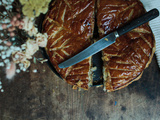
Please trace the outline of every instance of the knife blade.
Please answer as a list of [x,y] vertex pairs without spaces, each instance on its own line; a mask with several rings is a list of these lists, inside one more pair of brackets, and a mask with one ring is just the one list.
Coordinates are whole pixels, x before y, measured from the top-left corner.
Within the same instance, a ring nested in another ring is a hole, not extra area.
[[116,31],[113,32],[104,37],[88,47],[88,48],[85,49],[76,55],[67,60],[63,62],[58,65],[60,69],[61,68],[65,68],[73,65],[80,62],[85,59],[88,58],[88,57],[93,55],[107,47],[114,43],[115,43],[116,39],[117,38],[122,35],[141,25],[159,16],[159,11],[157,9],[153,9],[151,10],[138,18],[130,22],[126,25],[122,27]]
[[[114,43],[116,39],[118,37],[118,33],[116,32],[114,32],[110,34],[103,38],[99,40],[95,43],[91,45],[87,48],[78,54],[74,56],[66,61],[58,65],[61,69],[62,68],[68,67],[77,63],[83,60],[96,53],[99,51],[103,50],[105,48],[110,45]],[[115,36],[117,35],[117,37]]]

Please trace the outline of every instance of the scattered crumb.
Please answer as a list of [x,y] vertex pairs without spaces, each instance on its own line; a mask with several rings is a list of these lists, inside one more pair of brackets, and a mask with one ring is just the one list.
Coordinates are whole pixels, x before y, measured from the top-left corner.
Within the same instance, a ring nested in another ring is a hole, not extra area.
[[2,90],[1,88],[1,92],[4,92],[3,88]]
[[42,64],[43,64],[43,63],[48,61],[48,59],[45,59],[39,62]]
[[34,68],[33,73],[36,73],[39,72],[35,69]]
[[17,68],[16,73],[20,73],[20,69],[18,69]]
[[95,67],[93,67],[92,66],[91,71],[96,71],[97,69],[96,65]]
[[106,41],[108,41],[108,38],[105,38]]
[[78,86],[77,85],[73,85],[72,89],[76,90]]
[[15,74],[16,70],[16,66],[14,62],[11,62],[9,67],[6,68],[6,78],[8,79],[12,79]]
[[78,87],[82,87],[80,86],[83,85],[83,82],[80,80],[76,83]]
[[79,88],[78,91],[81,91],[83,89]]

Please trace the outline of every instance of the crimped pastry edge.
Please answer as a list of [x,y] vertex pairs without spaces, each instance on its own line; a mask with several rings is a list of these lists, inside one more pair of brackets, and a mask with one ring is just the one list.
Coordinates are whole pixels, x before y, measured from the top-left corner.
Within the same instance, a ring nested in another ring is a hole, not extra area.
[[[132,83],[133,82],[138,80],[142,77],[143,71],[142,72],[142,73],[136,78],[132,80],[128,83],[116,89],[108,90],[106,90],[106,88],[105,84],[107,81],[108,80],[104,81],[104,91],[111,92],[119,90],[126,87]],[[152,49],[152,53],[149,59],[149,60],[146,65],[144,70],[148,67],[151,62],[156,49],[155,42],[156,42],[155,39],[154,35],[152,32],[154,41],[154,47]]]
[[[104,72],[105,69],[103,65],[103,79],[104,81],[103,86],[103,90],[109,92],[111,92],[119,90],[126,87],[132,83],[132,82],[137,81],[141,78],[144,70],[149,67],[149,66],[152,61],[153,56],[156,50],[156,44],[155,37],[153,33],[153,31],[152,33],[154,42],[154,45],[152,49],[152,53],[150,57],[148,62],[146,64],[145,68],[140,75],[136,78],[132,80],[128,83],[116,89],[108,90],[106,88],[107,79],[106,79],[108,75],[107,76],[106,72]],[[143,3],[139,0],[138,1],[142,3],[143,7],[144,7]],[[148,23],[149,28],[150,26],[149,21]],[[144,10],[146,11],[145,7]],[[152,32],[152,28],[151,30]]]
[[[139,80],[141,77],[143,73],[143,71],[138,77],[132,80],[128,83],[127,84],[120,87],[114,90],[107,90],[107,92],[110,92],[118,90],[123,88],[127,86],[133,82]],[[91,61],[92,62],[91,58],[89,61],[90,66],[89,64],[89,68],[90,67],[88,74],[89,76],[88,81],[89,79],[88,85],[88,89],[92,83],[93,79],[91,78],[93,77],[91,69],[92,65]],[[152,60],[155,50],[155,41],[154,43],[154,47],[152,49],[152,53],[149,59],[149,60],[146,64],[145,69],[148,67]],[[45,48],[47,55],[49,55],[47,51],[49,50],[47,50],[48,48],[47,47]],[[105,86],[105,82],[107,82],[107,80],[105,81],[104,79],[104,84]],[[106,87],[104,86],[104,90],[106,90]],[[105,75],[106,77],[107,79],[107,74]],[[104,68],[103,66],[103,70],[104,72]],[[104,73],[103,71],[103,75],[104,77]],[[64,80],[66,81],[67,80],[63,79]],[[86,90],[88,90],[87,88]]]

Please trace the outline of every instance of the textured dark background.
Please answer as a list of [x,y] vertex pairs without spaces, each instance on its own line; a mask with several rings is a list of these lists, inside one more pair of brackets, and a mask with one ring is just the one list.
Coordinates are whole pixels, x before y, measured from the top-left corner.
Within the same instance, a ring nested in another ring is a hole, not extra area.
[[[101,88],[97,88],[93,87],[87,91],[72,90],[71,86],[69,85],[54,74],[50,69],[46,63],[42,64],[38,63],[36,64],[32,64],[29,70],[38,69],[38,73],[29,72],[17,74],[12,81],[9,82],[5,77],[4,69],[0,69],[0,77],[3,84],[4,93],[0,93],[0,120],[152,120],[159,120],[160,116],[160,71],[157,64],[155,55],[149,67],[145,70],[143,75],[141,79],[133,83],[127,87],[118,91],[109,93],[105,93]],[[39,51],[35,56],[43,57]]]

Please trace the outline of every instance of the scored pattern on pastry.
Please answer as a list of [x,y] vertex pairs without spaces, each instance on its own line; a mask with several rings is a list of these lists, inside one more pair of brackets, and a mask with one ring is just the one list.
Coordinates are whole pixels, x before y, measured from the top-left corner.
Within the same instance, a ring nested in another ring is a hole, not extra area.
[[78,53],[87,47],[91,44],[91,40],[89,39],[93,36],[94,22],[94,9],[95,1],[93,0],[80,0],[76,1],[72,0],[55,0],[51,5],[49,10],[43,23],[43,31],[47,33],[49,37],[48,36],[48,41],[46,49],[48,55],[49,55],[51,63],[52,63],[58,72],[59,72],[63,79],[65,79],[69,84],[74,85],[74,88],[80,87],[87,90],[89,85],[92,81],[90,68],[91,66],[91,57],[90,57],[83,61],[77,64],[70,67],[63,69],[58,68],[58,64],[71,57]]
[[[122,36],[118,38],[114,44],[110,46],[103,50],[103,57],[104,65],[103,69],[104,85],[104,90],[106,90],[109,92],[117,90],[123,88],[132,82],[139,79],[142,74],[143,71],[148,65],[151,61],[154,51],[155,43],[153,35],[151,30],[147,23],[143,25]],[[132,20],[145,13],[142,3],[138,1],[140,0],[113,0],[111,1],[107,0],[98,0],[98,10],[97,17],[98,21],[97,24],[99,28],[99,32],[101,37],[117,29],[125,24],[131,20]]]
[[[69,84],[73,85],[73,89],[79,87],[84,89],[88,89],[89,85],[92,81],[91,64],[91,57],[90,57],[79,63],[70,67],[62,69],[58,68],[58,64],[68,59],[81,51],[87,47],[91,44],[91,39],[93,36],[94,22],[95,16],[97,19],[97,23],[100,38],[110,33],[134,19],[145,13],[145,10],[142,4],[139,0],[77,0],[79,1],[71,0],[54,0],[50,7],[50,8],[43,23],[43,29],[49,36],[47,45],[46,50],[54,67],[55,67],[57,71]],[[155,50],[155,43],[153,35],[151,29],[147,23],[135,29],[116,39],[116,42],[102,51],[103,67],[104,89],[108,91],[108,92],[117,90],[123,88],[141,77],[144,69],[150,64],[153,54]],[[93,15],[96,13],[96,16]]]

